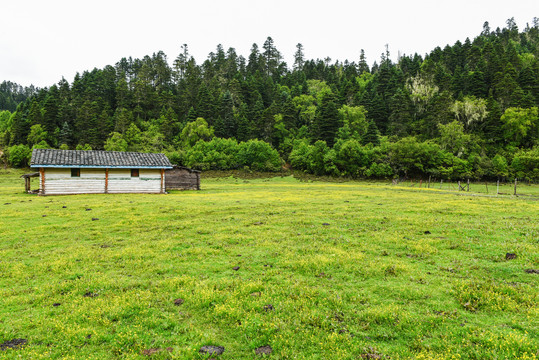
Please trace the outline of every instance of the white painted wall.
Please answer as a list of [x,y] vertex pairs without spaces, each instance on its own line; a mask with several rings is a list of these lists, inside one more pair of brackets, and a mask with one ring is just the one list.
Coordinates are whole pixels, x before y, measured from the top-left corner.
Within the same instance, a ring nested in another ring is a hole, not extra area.
[[[105,169],[80,169],[80,177],[71,177],[71,170],[68,168],[45,168],[45,190],[42,189],[42,181],[40,176],[40,193],[44,195],[65,194],[105,193]],[[161,169],[140,169],[138,178],[132,178],[130,169],[109,169],[108,188],[108,193],[157,193],[161,192]]]
[[161,174],[160,169],[139,169],[139,178],[132,178],[130,169],[109,169],[108,192],[111,193],[159,193],[161,190]]

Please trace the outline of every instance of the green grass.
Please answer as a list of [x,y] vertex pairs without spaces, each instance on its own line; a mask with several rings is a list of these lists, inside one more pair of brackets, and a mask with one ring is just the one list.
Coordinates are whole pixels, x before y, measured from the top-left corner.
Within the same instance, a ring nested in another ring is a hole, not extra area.
[[[28,339],[25,347],[0,351],[0,358],[105,359],[144,359],[152,352],[151,359],[208,359],[198,350],[206,344],[226,347],[219,359],[253,359],[257,348],[268,344],[273,350],[268,359],[360,359],[364,358],[475,359],[537,359],[539,339],[538,275],[524,270],[539,269],[539,202],[528,198],[463,196],[441,190],[358,182],[302,182],[290,177],[266,179],[202,178],[202,192],[176,192],[166,195],[89,195],[42,197],[23,193],[22,171],[0,171],[0,344],[18,338]],[[507,252],[518,254],[515,260],[504,259]],[[173,300],[180,298],[185,301],[177,307]]]

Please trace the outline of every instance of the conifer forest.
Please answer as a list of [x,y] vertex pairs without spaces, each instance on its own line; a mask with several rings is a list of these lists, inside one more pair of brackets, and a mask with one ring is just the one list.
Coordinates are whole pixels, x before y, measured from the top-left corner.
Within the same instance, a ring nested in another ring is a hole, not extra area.
[[513,18],[506,21],[506,27],[493,29],[485,22],[481,33],[473,38],[434,48],[429,54],[400,55],[396,61],[391,61],[390,45],[372,64],[363,50],[359,57],[341,62],[330,59],[307,59],[302,44],[297,44],[293,64],[285,63],[272,38],[268,36],[261,47],[254,43],[247,58],[237,54],[234,48],[225,49],[220,45],[201,63],[197,63],[185,43],[179,50],[179,55],[171,59],[161,51],[140,59],[123,58],[113,65],[78,73],[71,83],[63,79],[47,88],[24,87],[6,80],[0,84],[0,152],[4,165],[26,167],[33,148],[86,149],[120,151],[158,152],[166,153],[173,163],[203,170],[249,169],[255,171],[277,171],[288,168],[313,174],[359,178],[419,178],[431,176],[440,179],[539,179],[539,19],[535,18],[525,29],[518,29]]

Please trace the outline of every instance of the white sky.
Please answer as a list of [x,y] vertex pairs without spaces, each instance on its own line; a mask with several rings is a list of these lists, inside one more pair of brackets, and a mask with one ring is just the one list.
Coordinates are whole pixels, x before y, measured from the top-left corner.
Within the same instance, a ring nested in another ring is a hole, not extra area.
[[443,2],[435,0],[371,0],[367,1],[337,0],[328,1],[312,0],[176,0],[96,0],[88,1],[66,0],[0,0],[0,82],[7,80],[26,86],[31,84],[41,87],[52,86],[64,77],[71,83],[75,73],[114,64],[123,57],[141,58],[162,49],[171,63],[181,51],[180,45],[186,43],[199,65],[221,43],[225,50],[233,46],[237,53],[247,58],[252,44],[256,42],[261,48],[267,36],[271,36],[290,68],[297,43],[303,43],[306,59],[329,58],[357,62],[361,48],[365,50],[368,64],[378,61],[387,43],[393,60],[399,54],[427,53],[436,47],[475,37],[482,31],[483,23],[488,20],[491,30],[504,27],[507,19],[514,17],[520,30],[539,16],[539,0],[448,0]]

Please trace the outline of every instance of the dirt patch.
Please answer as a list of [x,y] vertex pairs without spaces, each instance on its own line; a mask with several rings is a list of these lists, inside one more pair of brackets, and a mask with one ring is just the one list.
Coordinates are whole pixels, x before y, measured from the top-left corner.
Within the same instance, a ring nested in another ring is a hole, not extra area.
[[525,269],[524,271],[529,274],[539,274],[539,269]]
[[174,305],[178,306],[183,304],[184,302],[184,300],[180,298],[174,300]]
[[374,348],[369,346],[370,347],[365,348],[363,353],[360,355],[361,359],[384,359],[387,357],[386,356],[382,354]]
[[383,359],[383,355],[372,353],[363,353],[365,354],[361,354],[361,358],[364,359]]
[[16,339],[9,340],[4,342],[5,343],[0,344],[0,350],[13,349],[17,349],[27,344],[28,341],[25,339],[20,338],[16,338]]
[[174,351],[172,347],[169,347],[165,349],[157,348],[146,349],[142,351],[142,354],[147,356],[151,356],[155,354],[166,350],[166,351],[170,352]]
[[507,260],[512,260],[517,258],[517,255],[514,253],[506,253],[505,258]]
[[262,346],[256,349],[255,350],[256,355],[269,355],[272,353],[272,349],[271,346],[267,345],[266,346]]
[[267,312],[272,311],[276,310],[275,309],[273,305],[271,304],[266,304],[268,305],[264,305],[263,309]]
[[88,292],[86,293],[82,296],[87,297],[93,298],[98,296],[98,294],[96,293]]
[[225,349],[224,347],[220,346],[211,345],[207,345],[200,348],[199,353],[213,355],[220,355],[224,353]]
[[342,312],[339,312],[335,313],[333,317],[336,321],[341,323],[344,322],[344,313]]

